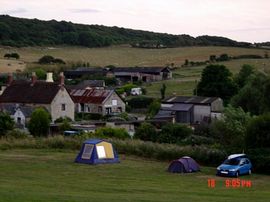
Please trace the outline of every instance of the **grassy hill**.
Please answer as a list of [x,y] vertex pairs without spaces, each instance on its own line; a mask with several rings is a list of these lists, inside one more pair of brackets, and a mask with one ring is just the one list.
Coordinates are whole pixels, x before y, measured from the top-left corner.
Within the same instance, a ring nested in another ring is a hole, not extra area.
[[[243,176],[238,179],[243,180],[249,180],[253,183],[251,187],[226,188],[225,183],[226,178],[215,177],[215,168],[207,167],[202,167],[201,172],[189,174],[173,174],[166,172],[169,162],[162,162],[147,160],[130,156],[121,156],[121,163],[117,164],[91,166],[83,164],[77,164],[73,162],[78,152],[65,151],[25,149],[23,150],[6,150],[0,152],[0,159],[1,163],[0,172],[1,179],[0,184],[0,201],[10,202],[17,201],[23,202],[34,201],[115,201],[164,201],[168,202],[173,201],[211,201],[220,202],[234,201],[237,197],[237,201],[251,201],[264,202],[269,200],[270,196],[269,188],[270,184],[270,177],[265,175],[252,174],[251,176]],[[208,179],[216,179],[216,188],[208,188]]]

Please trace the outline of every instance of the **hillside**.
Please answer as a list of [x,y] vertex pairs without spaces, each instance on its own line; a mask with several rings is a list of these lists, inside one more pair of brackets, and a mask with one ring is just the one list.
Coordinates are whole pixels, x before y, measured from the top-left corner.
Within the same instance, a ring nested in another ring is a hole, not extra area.
[[135,47],[152,48],[177,47],[186,46],[208,46],[212,45],[219,46],[250,47],[251,43],[239,42],[227,38],[214,36],[200,36],[195,38],[188,35],[176,35],[161,33],[157,33],[146,31],[128,29],[116,27],[110,27],[99,25],[86,25],[63,21],[59,22],[55,20],[47,21],[43,21],[36,19],[29,19],[17,18],[6,15],[0,15],[0,44],[5,45],[18,47],[29,46],[67,45],[73,45],[91,47],[100,47],[109,46],[115,44],[130,44]]

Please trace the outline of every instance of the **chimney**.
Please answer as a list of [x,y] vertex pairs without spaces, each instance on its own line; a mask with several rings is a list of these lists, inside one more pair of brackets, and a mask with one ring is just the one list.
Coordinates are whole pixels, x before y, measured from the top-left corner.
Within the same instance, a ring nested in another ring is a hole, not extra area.
[[13,80],[13,76],[12,73],[9,73],[7,79],[7,86],[10,86]]
[[34,72],[32,72],[32,76],[31,81],[32,82],[31,85],[34,85],[36,83],[37,79],[36,73]]
[[53,79],[53,73],[51,72],[47,72],[46,81],[47,82],[54,82]]
[[63,86],[64,86],[64,79],[65,81],[64,73],[62,72],[60,72],[60,85]]

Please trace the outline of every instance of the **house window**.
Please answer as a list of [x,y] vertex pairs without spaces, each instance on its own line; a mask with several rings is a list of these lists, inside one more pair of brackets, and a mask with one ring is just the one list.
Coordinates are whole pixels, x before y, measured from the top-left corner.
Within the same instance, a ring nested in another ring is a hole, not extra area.
[[80,112],[84,112],[85,111],[85,107],[84,103],[80,103]]
[[121,114],[122,111],[122,107],[118,107],[117,109],[119,113],[120,112]]
[[112,100],[112,105],[115,106],[117,105],[117,100]]
[[66,104],[61,104],[61,110],[64,111],[66,110]]

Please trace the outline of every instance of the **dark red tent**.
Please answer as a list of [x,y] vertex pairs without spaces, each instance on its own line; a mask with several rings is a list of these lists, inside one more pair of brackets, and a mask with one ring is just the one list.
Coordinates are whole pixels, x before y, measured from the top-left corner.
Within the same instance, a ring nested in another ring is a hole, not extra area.
[[193,159],[190,157],[186,156],[179,159],[172,161],[169,166],[168,171],[174,173],[185,173],[196,172],[200,170],[200,168],[197,162]]

